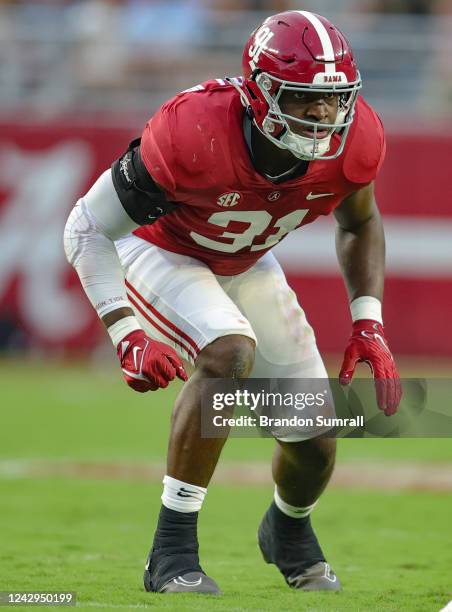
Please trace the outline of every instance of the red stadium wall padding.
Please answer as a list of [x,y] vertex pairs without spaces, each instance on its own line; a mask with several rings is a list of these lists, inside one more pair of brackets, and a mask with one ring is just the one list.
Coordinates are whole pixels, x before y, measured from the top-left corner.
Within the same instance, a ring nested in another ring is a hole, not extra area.
[[[451,333],[448,313],[452,302],[452,279],[421,280],[389,277],[386,281],[384,307],[383,313],[387,335],[394,353],[447,356],[451,356]],[[347,299],[342,280],[336,276],[313,277],[288,274],[289,282],[298,295],[310,323],[315,331],[320,352],[340,352],[350,333],[350,318]]]
[[[78,279],[65,261],[62,244],[62,233],[67,214],[76,201],[140,131],[139,125],[136,130],[77,123],[69,119],[49,124],[0,122],[0,347],[18,344],[46,349],[92,350],[98,343],[102,330],[78,283]],[[403,231],[403,221],[417,219],[422,238],[423,220],[439,221],[439,226],[452,222],[452,185],[449,176],[452,165],[452,133],[448,135],[427,135],[392,134],[388,135],[388,154],[376,189],[381,210],[394,218]],[[436,355],[450,355],[452,351],[448,320],[452,295],[452,266],[446,250],[438,250],[428,268],[418,274],[403,261],[403,265],[389,270],[384,309],[386,326],[393,349],[396,353]],[[288,276],[314,327],[321,351],[340,351],[351,329],[345,291],[335,265],[328,263],[323,269],[306,271],[302,264],[290,265]],[[435,245],[435,234],[431,234],[428,244]]]
[[383,213],[414,216],[452,217],[452,182],[451,178],[452,158],[452,132],[443,134],[391,134],[387,135],[387,154],[377,184],[377,195],[380,208]]

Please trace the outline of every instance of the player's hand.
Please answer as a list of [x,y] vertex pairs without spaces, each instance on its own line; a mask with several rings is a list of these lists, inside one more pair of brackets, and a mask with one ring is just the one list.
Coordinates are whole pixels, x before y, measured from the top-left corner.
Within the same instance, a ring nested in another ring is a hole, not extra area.
[[176,376],[185,382],[188,378],[181,360],[173,348],[163,343],[149,339],[143,330],[137,330],[130,333],[121,340],[116,348],[125,380],[130,387],[139,392],[143,392],[165,388]]
[[354,321],[351,336],[347,345],[341,370],[339,376],[340,384],[346,385],[351,382],[357,362],[366,362],[370,367],[374,376],[378,407],[388,416],[396,412],[402,396],[402,389],[399,375],[385,336],[383,326],[376,321],[365,319]]

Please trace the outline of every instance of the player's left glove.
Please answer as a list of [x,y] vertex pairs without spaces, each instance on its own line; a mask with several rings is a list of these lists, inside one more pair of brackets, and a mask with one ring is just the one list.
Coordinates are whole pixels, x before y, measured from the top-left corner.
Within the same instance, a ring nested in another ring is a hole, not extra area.
[[402,389],[399,375],[385,336],[383,326],[378,322],[368,319],[359,319],[354,322],[351,336],[347,345],[341,370],[339,376],[340,384],[346,385],[351,382],[357,362],[366,362],[370,367],[374,376],[378,407],[388,416],[396,412],[402,396]]

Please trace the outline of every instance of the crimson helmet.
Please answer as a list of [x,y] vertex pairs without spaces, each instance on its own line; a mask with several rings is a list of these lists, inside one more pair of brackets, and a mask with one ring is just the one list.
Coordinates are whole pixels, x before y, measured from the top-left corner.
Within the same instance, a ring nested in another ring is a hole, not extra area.
[[[270,16],[252,33],[245,46],[243,57],[243,81],[241,86],[235,85],[240,91],[242,102],[250,111],[256,126],[270,141],[280,148],[287,149],[300,159],[334,159],[342,153],[347,135],[354,116],[354,109],[361,83],[360,75],[349,43],[343,34],[326,18],[307,11],[293,10]],[[281,112],[278,102],[283,91],[314,92],[339,95],[336,123],[320,125],[322,130],[328,129],[327,135],[321,139],[317,134],[319,123],[299,118]],[[288,120],[304,125],[312,132],[312,138],[296,134],[289,128]],[[339,145],[333,153],[328,154],[334,132],[340,135]]]

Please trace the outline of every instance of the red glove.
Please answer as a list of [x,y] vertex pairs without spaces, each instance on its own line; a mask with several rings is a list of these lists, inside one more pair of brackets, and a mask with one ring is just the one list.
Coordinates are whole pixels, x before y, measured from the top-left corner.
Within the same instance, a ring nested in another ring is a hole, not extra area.
[[402,396],[402,389],[399,375],[385,337],[383,326],[374,320],[361,319],[354,322],[351,336],[347,345],[341,370],[339,376],[340,384],[346,385],[351,382],[357,362],[366,362],[370,367],[374,376],[378,407],[388,416],[396,412]]
[[153,391],[159,388],[165,388],[176,376],[185,382],[188,378],[181,360],[173,348],[163,343],[149,339],[143,330],[137,330],[130,333],[121,340],[116,348],[125,380],[130,387],[139,392]]

